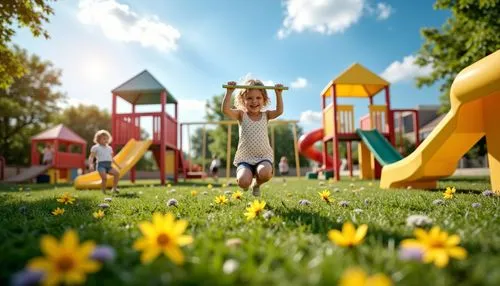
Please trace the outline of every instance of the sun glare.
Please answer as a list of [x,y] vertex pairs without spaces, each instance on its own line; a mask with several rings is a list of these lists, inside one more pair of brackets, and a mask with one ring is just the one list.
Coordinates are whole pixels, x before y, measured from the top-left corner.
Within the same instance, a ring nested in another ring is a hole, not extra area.
[[105,76],[106,68],[105,62],[97,58],[90,58],[92,59],[87,59],[83,64],[83,73],[86,78],[95,81],[102,79]]

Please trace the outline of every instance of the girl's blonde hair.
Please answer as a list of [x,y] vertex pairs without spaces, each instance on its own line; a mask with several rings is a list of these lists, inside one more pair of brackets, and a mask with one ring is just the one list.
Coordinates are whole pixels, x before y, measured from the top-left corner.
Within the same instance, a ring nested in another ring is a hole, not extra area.
[[[235,99],[234,104],[237,109],[245,111],[245,105],[244,103],[245,97],[248,92],[251,88],[247,89],[242,89],[238,94]],[[247,79],[243,85],[258,86],[264,86],[264,85],[260,80],[254,79]],[[270,100],[266,90],[264,89],[260,89],[261,92],[263,97],[264,105],[265,106],[267,106],[270,102]]]
[[112,141],[112,137],[110,133],[106,130],[100,130],[95,133],[93,142],[96,144],[99,144],[99,138],[103,136],[107,136],[109,138],[108,143],[111,143]]

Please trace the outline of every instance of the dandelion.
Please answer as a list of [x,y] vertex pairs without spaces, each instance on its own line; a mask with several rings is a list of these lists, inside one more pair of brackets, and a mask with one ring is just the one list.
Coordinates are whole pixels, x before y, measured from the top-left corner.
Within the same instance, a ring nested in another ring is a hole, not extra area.
[[340,286],[360,286],[364,285],[369,286],[390,286],[393,284],[390,278],[384,274],[380,273],[370,276],[361,269],[357,268],[350,268],[345,271],[342,276],[339,283]]
[[191,196],[194,197],[198,195],[198,191],[196,190],[192,190],[191,192]]
[[311,202],[309,200],[303,199],[299,201],[299,205],[303,206],[307,206],[311,205]]
[[41,282],[45,285],[55,285],[63,282],[70,285],[75,284],[83,284],[86,279],[86,274],[97,272],[101,267],[100,263],[91,259],[91,255],[95,248],[95,243],[92,241],[87,241],[80,244],[78,234],[73,230],[67,230],[59,243],[55,237],[48,235],[43,236],[40,243],[41,250],[47,256],[41,257],[37,257],[29,261],[28,265],[28,269],[34,271],[40,271],[45,272]]
[[104,211],[100,210],[97,211],[93,213],[93,217],[96,219],[102,219],[105,215]]
[[208,184],[207,187],[208,189],[212,189],[213,188],[212,184]]
[[257,217],[263,212],[267,202],[263,201],[254,200],[246,210],[247,210],[247,212],[243,214],[247,217],[247,220],[251,220]]
[[230,274],[237,270],[239,267],[239,263],[237,260],[233,259],[228,259],[228,260],[224,262],[223,267],[223,272],[226,274]]
[[62,203],[66,205],[69,204],[73,204],[76,199],[71,196],[68,192],[65,192],[62,196],[57,199],[57,202]]
[[237,200],[241,200],[243,196],[243,193],[242,192],[238,190],[237,192],[236,190],[236,192],[232,194],[232,199]]
[[167,203],[167,206],[173,206],[177,207],[178,203],[178,202],[177,200],[172,198],[173,199],[169,199]]
[[421,227],[432,224],[433,220],[427,216],[423,215],[412,215],[407,217],[406,222],[407,226],[415,227],[416,226]]
[[368,226],[365,224],[363,224],[356,229],[351,222],[347,222],[343,224],[342,231],[336,230],[329,230],[328,235],[329,239],[334,243],[339,246],[346,247],[352,247],[358,245],[362,243],[367,232]]
[[456,191],[455,187],[449,188],[451,187],[447,187],[445,192],[443,194],[445,199],[451,199],[453,198]]
[[321,192],[318,192],[319,196],[320,196],[321,200],[325,201],[326,203],[330,203],[334,201],[334,200],[330,198],[330,196],[331,194],[329,190],[325,190]]
[[64,214],[65,210],[62,208],[57,207],[56,209],[51,212],[54,216],[59,216]]
[[226,196],[224,195],[219,195],[221,196],[216,196],[215,199],[215,203],[221,205],[227,204],[228,202],[228,200]]
[[446,232],[441,230],[438,226],[433,226],[429,232],[427,232],[423,229],[417,228],[414,232],[416,239],[406,239],[401,242],[401,246],[404,248],[409,247],[418,247],[422,248],[424,253],[423,258],[423,263],[429,263],[433,262],[437,267],[442,268],[448,264],[450,257],[462,260],[466,258],[467,254],[466,250],[458,245],[460,242],[460,237],[457,235],[450,235]]
[[175,221],[175,217],[172,213],[168,213],[165,215],[158,213],[153,214],[152,222],[146,221],[139,223],[139,228],[143,235],[143,236],[135,241],[133,247],[135,250],[142,251],[141,258],[141,262],[144,264],[150,263],[162,253],[172,260],[176,264],[180,265],[184,263],[184,256],[179,247],[193,243],[193,240],[192,236],[183,234],[188,224],[187,220],[181,220]]

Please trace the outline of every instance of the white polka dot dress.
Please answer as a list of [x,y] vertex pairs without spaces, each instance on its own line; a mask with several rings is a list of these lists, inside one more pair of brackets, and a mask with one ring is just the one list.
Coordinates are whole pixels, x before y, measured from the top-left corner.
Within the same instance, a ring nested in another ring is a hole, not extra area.
[[268,127],[267,112],[261,112],[261,117],[259,121],[254,121],[248,116],[246,112],[243,112],[241,122],[239,122],[239,141],[237,150],[235,155],[234,164],[235,166],[243,162],[254,165],[264,160],[269,160],[272,164],[273,160],[273,151],[270,144],[268,134]]

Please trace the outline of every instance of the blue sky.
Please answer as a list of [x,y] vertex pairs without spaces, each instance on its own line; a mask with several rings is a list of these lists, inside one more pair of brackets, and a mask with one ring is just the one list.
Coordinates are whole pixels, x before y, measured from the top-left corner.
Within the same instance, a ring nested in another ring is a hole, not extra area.
[[[342,0],[255,0],[251,1],[229,0],[138,1],[124,0],[82,0],[78,1],[60,1],[54,4],[55,13],[47,27],[52,39],[34,39],[26,29],[19,30],[14,42],[47,60],[63,70],[63,89],[71,99],[70,103],[90,103],[111,109],[111,89],[143,70],[148,69],[180,102],[179,106],[181,121],[195,121],[203,119],[204,101],[213,95],[222,93],[221,83],[251,76],[267,81],[293,86],[284,96],[285,112],[282,119],[301,119],[301,125],[306,131],[319,126],[320,92],[328,82],[354,62],[358,62],[392,82],[391,99],[394,107],[414,107],[418,104],[437,104],[439,93],[436,87],[417,89],[412,78],[430,71],[414,66],[413,57],[423,42],[419,32],[422,27],[440,27],[449,15],[446,11],[433,11],[434,0],[408,1]],[[347,102],[356,104],[356,114],[358,118],[366,112],[367,100],[360,99]],[[383,96],[378,94],[377,99],[382,100]]]

